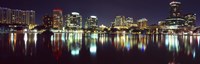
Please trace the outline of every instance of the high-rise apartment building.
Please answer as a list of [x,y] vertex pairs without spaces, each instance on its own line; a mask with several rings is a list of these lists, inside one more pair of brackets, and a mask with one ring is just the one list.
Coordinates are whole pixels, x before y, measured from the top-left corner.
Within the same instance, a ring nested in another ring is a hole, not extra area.
[[8,8],[0,7],[0,24],[16,25],[28,25],[36,23],[35,22],[35,11],[31,10],[26,10],[12,9]]
[[53,28],[60,29],[62,29],[63,25],[63,14],[61,9],[54,9],[53,12]]

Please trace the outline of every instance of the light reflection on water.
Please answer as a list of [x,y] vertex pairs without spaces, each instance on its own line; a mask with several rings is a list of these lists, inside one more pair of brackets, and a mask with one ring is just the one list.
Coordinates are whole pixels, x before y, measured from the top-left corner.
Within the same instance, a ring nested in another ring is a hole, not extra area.
[[[200,36],[177,35],[137,35],[121,33],[122,34],[107,34],[89,33],[85,34],[81,33],[55,33],[49,37],[51,46],[50,48],[54,57],[58,60],[64,53],[65,52],[69,52],[71,56],[77,57],[81,54],[81,50],[85,49],[91,54],[89,55],[96,56],[97,54],[101,54],[101,52],[98,52],[100,45],[102,46],[110,44],[114,47],[116,51],[130,51],[136,48],[137,49],[141,51],[139,52],[145,53],[151,46],[152,45],[156,45],[158,49],[159,48],[163,48],[164,47],[168,52],[172,52],[174,54],[179,55],[180,52],[186,55],[191,56],[194,58],[196,58],[198,49],[199,48]],[[16,48],[19,52],[20,50],[25,56],[29,55],[31,56],[36,55],[37,51],[37,45],[43,42],[40,41],[45,39],[38,39],[38,38],[40,34],[36,33],[26,33],[22,34],[14,33],[9,33],[8,40],[8,44],[9,44],[11,48],[10,50],[15,54]],[[4,39],[2,36],[0,41],[5,43]],[[23,39],[20,38],[23,37]],[[3,45],[2,43],[0,44]]]
[[166,35],[166,39],[165,37],[166,41],[165,39],[165,44],[169,51],[172,51],[179,52],[179,45],[178,36],[176,35]]

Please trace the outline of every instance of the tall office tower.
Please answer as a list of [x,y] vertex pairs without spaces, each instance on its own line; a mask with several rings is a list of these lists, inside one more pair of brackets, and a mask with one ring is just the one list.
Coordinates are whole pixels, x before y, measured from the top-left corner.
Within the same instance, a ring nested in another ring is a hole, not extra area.
[[66,20],[66,28],[71,29],[81,29],[82,27],[82,16],[77,12],[72,12],[72,13],[67,15]]
[[145,18],[141,18],[143,19],[139,19],[137,23],[139,28],[142,29],[147,28],[147,21],[149,21]]
[[98,27],[97,23],[98,25],[98,20],[97,16],[90,16],[87,20],[85,24],[85,28],[88,29],[96,29]]
[[116,16],[115,21],[115,26],[125,26],[126,25],[125,16]]
[[60,29],[62,29],[63,23],[63,19],[62,10],[60,9],[54,9],[53,12],[53,28]]
[[190,13],[188,15],[187,13],[184,17],[186,21],[185,24],[187,26],[189,26],[193,27],[197,24],[195,24],[196,20],[196,14]]
[[185,20],[184,20],[182,15],[181,14],[181,9],[180,8],[181,2],[180,2],[173,0],[174,1],[170,2],[170,15],[166,20],[166,25],[171,26],[184,26]]
[[52,28],[53,24],[53,17],[49,15],[45,15],[43,18],[43,24],[45,27],[46,28]]

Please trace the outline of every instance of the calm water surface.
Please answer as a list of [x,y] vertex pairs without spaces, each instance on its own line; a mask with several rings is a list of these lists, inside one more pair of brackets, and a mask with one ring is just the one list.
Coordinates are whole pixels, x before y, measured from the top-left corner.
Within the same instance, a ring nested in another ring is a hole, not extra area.
[[36,33],[0,33],[0,64],[166,64],[170,63],[187,64],[199,64],[200,62],[200,50],[199,46],[200,40],[200,36],[178,35],[143,35],[123,34],[102,34],[92,33],[88,34],[78,33],[54,33],[54,35],[47,35],[49,34],[44,35]]

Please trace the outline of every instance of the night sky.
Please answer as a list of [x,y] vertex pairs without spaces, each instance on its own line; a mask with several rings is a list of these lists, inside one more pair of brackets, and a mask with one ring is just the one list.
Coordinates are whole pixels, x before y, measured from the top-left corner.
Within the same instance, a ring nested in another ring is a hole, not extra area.
[[[133,17],[135,21],[141,18],[146,18],[150,21],[147,22],[150,24],[156,23],[160,20],[165,20],[169,15],[169,3],[173,0],[0,0],[0,6],[3,7],[7,7],[13,9],[31,10],[35,10],[36,12],[36,23],[41,24],[42,20],[41,20],[43,15],[52,13],[52,9],[56,8],[60,8],[63,9],[63,13],[66,14],[68,14],[75,11],[75,12],[79,12],[83,17],[83,19],[90,16],[90,15],[94,15],[98,16],[100,22],[99,23],[99,24],[103,24],[102,23],[108,26],[109,25],[113,22],[116,15],[122,15],[128,17]],[[200,20],[199,14],[200,16],[200,1],[198,0],[177,0],[180,1],[182,4],[182,8],[181,6],[182,11],[184,14],[189,13],[196,13],[197,15],[197,21],[198,25],[200,25],[199,18]]]

